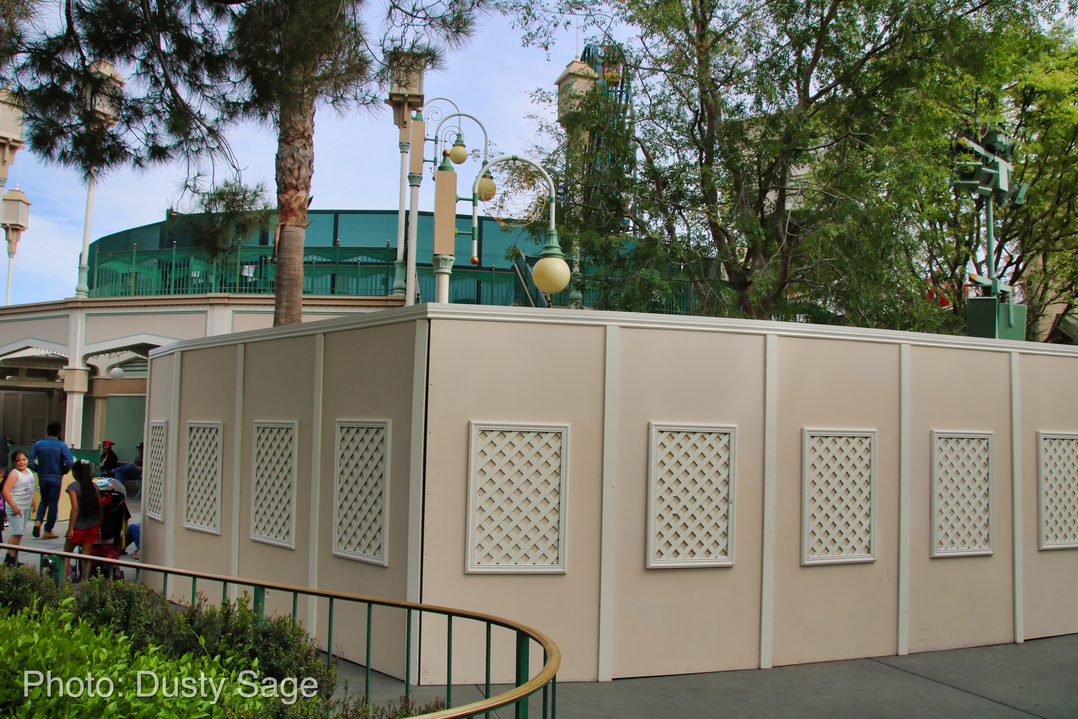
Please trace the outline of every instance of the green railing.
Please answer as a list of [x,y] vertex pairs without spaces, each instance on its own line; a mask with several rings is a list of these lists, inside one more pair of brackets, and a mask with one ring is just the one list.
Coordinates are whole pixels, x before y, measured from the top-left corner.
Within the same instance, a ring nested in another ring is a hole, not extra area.
[[[169,579],[176,577],[190,578],[191,599],[198,595],[198,582],[220,585],[222,605],[227,600],[230,587],[251,587],[253,608],[260,618],[264,615],[267,590],[292,594],[291,621],[296,622],[299,596],[304,596],[316,601],[325,600],[328,610],[327,660],[333,660],[334,603],[360,604],[366,606],[365,662],[365,697],[370,698],[371,676],[373,606],[405,611],[405,656],[403,685],[405,696],[410,697],[412,688],[413,627],[424,614],[446,616],[446,700],[449,708],[420,716],[424,719],[459,719],[481,715],[489,719],[491,712],[513,705],[515,719],[529,719],[529,697],[542,691],[542,719],[556,719],[556,676],[561,660],[560,650],[550,639],[540,632],[511,620],[484,614],[432,605],[377,598],[252,580],[119,560],[90,559],[96,564],[132,569],[135,573],[135,581],[142,581],[146,573],[156,573],[162,576],[161,594],[169,598]],[[453,706],[453,619],[479,622],[485,626],[485,699],[457,707]],[[491,697],[492,631],[494,627],[504,628],[514,634],[514,685],[511,690]],[[18,545],[0,544],[0,552],[10,549],[39,555],[39,571],[60,582],[62,559],[87,560],[84,555]],[[530,676],[530,655],[533,642],[543,649],[544,665],[534,676]]]

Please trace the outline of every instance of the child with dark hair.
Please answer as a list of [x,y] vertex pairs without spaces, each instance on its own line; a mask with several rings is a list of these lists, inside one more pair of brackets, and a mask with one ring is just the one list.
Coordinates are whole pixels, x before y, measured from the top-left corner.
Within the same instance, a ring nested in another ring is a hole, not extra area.
[[[66,488],[71,504],[71,513],[64,548],[64,552],[72,552],[76,546],[81,547],[82,554],[89,556],[95,543],[99,537],[103,511],[101,500],[93,476],[91,465],[85,460],[77,460],[72,467],[72,475],[75,479]],[[70,568],[70,559],[64,558],[64,575],[67,576]],[[84,560],[82,576],[89,576],[89,567]]]
[[[17,545],[21,544],[27,519],[36,509],[37,502],[34,492],[34,476],[27,468],[28,462],[28,454],[21,450],[15,450],[11,456],[12,470],[3,482],[2,493],[6,505],[11,509],[11,534],[8,540],[9,544]],[[15,565],[17,561],[17,553],[9,549],[4,564]]]

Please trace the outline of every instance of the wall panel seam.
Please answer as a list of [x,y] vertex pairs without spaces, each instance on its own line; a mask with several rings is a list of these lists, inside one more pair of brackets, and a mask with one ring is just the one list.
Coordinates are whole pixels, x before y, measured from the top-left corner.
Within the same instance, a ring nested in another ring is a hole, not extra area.
[[774,581],[777,472],[778,394],[778,335],[767,334],[765,344],[765,354],[763,492],[763,521],[760,625],[760,668],[770,668],[773,662]]
[[620,327],[609,325],[606,329],[604,365],[604,408],[600,563],[598,661],[598,681],[609,681],[613,679],[614,589],[616,554],[616,507],[619,391]]

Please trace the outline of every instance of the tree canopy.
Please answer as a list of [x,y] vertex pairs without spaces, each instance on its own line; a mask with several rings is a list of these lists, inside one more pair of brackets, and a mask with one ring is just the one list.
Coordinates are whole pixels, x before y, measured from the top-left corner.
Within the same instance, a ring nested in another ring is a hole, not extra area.
[[[1001,123],[1018,139],[1017,180],[1031,183],[1028,206],[1003,213],[997,262],[1004,277],[1019,283],[1026,304],[1042,308],[1075,291],[1063,270],[1073,266],[1073,160],[1076,107],[1074,41],[1063,31],[1049,31],[1059,9],[1053,4],[1019,1],[885,0],[827,1],[575,0],[550,4],[534,0],[505,0],[499,8],[516,16],[528,42],[549,46],[552,30],[573,20],[598,36],[604,55],[595,88],[561,116],[563,128],[547,128],[559,142],[545,154],[563,189],[563,230],[601,270],[593,279],[607,308],[648,309],[688,284],[694,313],[950,332],[963,331],[966,273],[985,259],[974,199],[951,189],[955,133],[976,114],[976,122]],[[610,90],[631,74],[632,104]]]
[[[47,160],[78,169],[89,178],[120,165],[140,166],[177,160],[187,161],[189,178],[208,163],[223,163],[238,175],[240,167],[227,142],[227,130],[242,119],[254,119],[275,128],[279,139],[276,166],[278,236],[275,325],[301,320],[302,254],[314,161],[313,135],[316,109],[327,106],[341,112],[374,103],[393,70],[436,67],[445,52],[466,40],[486,0],[387,0],[381,36],[372,36],[363,18],[364,0],[189,0],[180,4],[163,0],[65,0],[63,26],[20,42],[8,75],[24,108],[28,147]],[[235,176],[225,192],[232,200],[260,194],[243,191]],[[111,65],[125,76],[126,83],[113,78]]]

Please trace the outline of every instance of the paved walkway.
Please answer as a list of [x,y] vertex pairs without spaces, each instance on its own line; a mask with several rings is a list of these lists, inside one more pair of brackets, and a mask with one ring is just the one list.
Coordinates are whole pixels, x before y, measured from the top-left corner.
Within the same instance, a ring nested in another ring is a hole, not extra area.
[[[557,690],[557,718],[562,719],[642,719],[696,717],[722,719],[812,719],[830,717],[845,719],[1029,719],[1078,719],[1078,634],[1014,644],[889,657],[790,666],[771,669],[620,680],[603,683],[561,683]],[[377,704],[395,700],[402,690],[400,681],[376,673],[372,675],[372,698]],[[347,680],[350,691],[362,691],[364,683],[363,667],[341,661],[339,670],[340,684]],[[454,686],[454,705],[481,699],[481,686]],[[421,700],[445,695],[444,687],[418,687],[414,693]],[[530,711],[532,719],[542,718],[540,697],[533,697]],[[499,719],[511,719],[512,709],[498,712]]]

